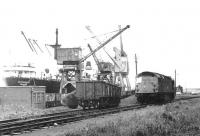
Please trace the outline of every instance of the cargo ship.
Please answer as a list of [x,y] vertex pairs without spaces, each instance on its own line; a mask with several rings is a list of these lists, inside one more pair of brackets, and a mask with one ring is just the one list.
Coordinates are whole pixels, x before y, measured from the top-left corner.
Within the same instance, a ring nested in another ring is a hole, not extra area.
[[29,64],[27,65],[22,65],[4,66],[3,69],[3,78],[7,86],[46,86],[46,93],[59,93],[60,85],[60,78],[59,80],[57,75],[55,79],[54,80],[51,74],[49,74],[49,70],[47,69],[45,69],[45,72],[40,73],[40,78],[37,74],[35,67]]

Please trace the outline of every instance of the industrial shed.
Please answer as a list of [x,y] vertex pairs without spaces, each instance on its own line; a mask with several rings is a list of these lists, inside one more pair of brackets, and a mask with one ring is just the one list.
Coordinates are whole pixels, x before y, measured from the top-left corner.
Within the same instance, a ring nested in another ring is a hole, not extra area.
[[11,86],[7,87],[0,87],[0,105],[17,104],[22,105],[27,108],[45,108],[45,91],[46,87],[44,86]]

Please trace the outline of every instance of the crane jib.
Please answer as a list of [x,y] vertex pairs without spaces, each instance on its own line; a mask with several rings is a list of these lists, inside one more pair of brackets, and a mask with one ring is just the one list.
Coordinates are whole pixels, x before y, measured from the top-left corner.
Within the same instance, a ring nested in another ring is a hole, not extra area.
[[79,63],[83,62],[84,61],[92,55],[103,47],[108,43],[113,40],[113,39],[119,35],[124,31],[129,28],[130,28],[130,25],[127,25],[126,27],[120,30],[120,31],[110,38],[105,42],[99,46],[95,49],[94,48],[93,52],[91,52],[79,61]]

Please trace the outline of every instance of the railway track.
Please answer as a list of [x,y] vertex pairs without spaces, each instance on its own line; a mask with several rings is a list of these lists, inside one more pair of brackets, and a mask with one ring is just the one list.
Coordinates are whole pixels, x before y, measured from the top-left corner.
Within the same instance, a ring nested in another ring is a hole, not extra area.
[[22,120],[14,120],[4,121],[4,122],[0,124],[0,135],[5,135],[20,134],[24,132],[29,132],[34,130],[48,127],[56,125],[61,125],[69,122],[73,122],[89,118],[91,118],[107,114],[117,113],[118,112],[125,111],[129,110],[142,108],[146,107],[146,105],[142,105],[136,104],[130,106],[120,107],[105,109],[100,110],[94,109],[96,110],[90,110],[82,111],[84,110],[71,111],[64,113],[59,113],[45,116],[32,119]]
[[[10,120],[0,121],[0,135],[4,135],[4,134],[8,135],[19,134],[32,131],[36,129],[40,129],[48,127],[57,125],[61,125],[69,122],[73,122],[89,118],[91,118],[107,114],[117,113],[118,112],[130,110],[135,109],[143,108],[147,106],[147,104],[139,105],[141,104],[136,104],[134,105],[126,106],[122,107],[118,107],[106,109],[99,110],[97,109],[88,110],[82,111],[84,110],[65,111],[57,113],[48,114],[22,120],[20,119],[14,119]],[[196,98],[200,98],[200,96],[195,96],[191,97],[184,97],[175,99],[173,102],[190,99]]]
[[19,118],[6,120],[0,121],[0,126],[3,124],[7,123],[11,123],[20,121],[24,120],[28,120],[44,117],[51,117],[52,116],[65,114],[66,115],[76,114],[77,112],[77,114],[84,111],[80,110],[74,110],[72,111],[63,111],[52,113],[41,115],[31,116],[23,118]]

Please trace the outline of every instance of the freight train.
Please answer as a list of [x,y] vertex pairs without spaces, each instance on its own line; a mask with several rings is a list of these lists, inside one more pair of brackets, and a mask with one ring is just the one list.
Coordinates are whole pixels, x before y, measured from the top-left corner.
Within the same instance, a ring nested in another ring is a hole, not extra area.
[[174,99],[176,94],[175,83],[173,79],[171,77],[163,75],[158,73],[151,72],[145,71],[147,72],[143,72],[137,75],[136,79],[136,83],[135,96],[137,97],[137,101],[141,103],[158,102],[165,102],[170,101]]

